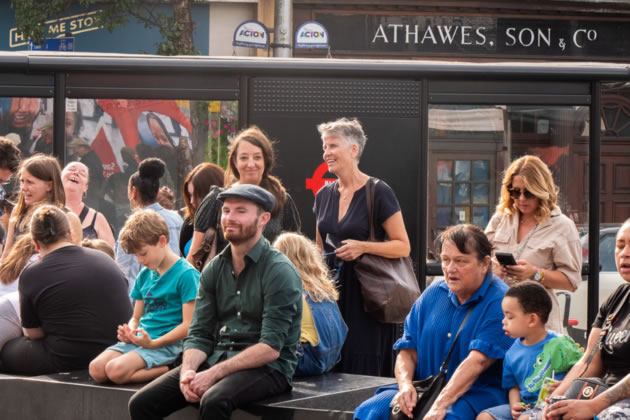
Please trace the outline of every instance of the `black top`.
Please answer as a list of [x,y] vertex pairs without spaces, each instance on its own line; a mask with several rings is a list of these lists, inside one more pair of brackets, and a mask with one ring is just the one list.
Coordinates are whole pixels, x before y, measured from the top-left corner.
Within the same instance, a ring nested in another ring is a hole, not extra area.
[[[228,243],[223,237],[220,225],[220,214],[222,203],[217,197],[225,188],[213,186],[200,205],[195,214],[194,225],[194,230],[200,232],[206,232],[209,227],[214,226],[218,227],[217,253],[224,249]],[[298,211],[294,202],[290,195],[286,192],[286,200],[281,213],[271,218],[265,227],[263,235],[269,242],[273,242],[280,233],[284,231],[297,232],[301,231],[301,223]]]
[[[82,238],[85,239],[98,239],[98,234],[95,228],[95,224],[98,213],[95,209],[94,214],[92,219],[91,224],[86,227],[82,228],[83,235]],[[85,205],[79,215],[79,218],[82,224],[85,219],[91,208]]]
[[183,220],[180,232],[179,241],[179,247],[181,256],[186,257],[185,248],[187,244],[192,238],[194,232],[194,228],[193,221],[189,217]]
[[[316,197],[314,209],[317,219],[317,225],[321,238],[324,243],[324,252],[334,251],[331,243],[336,244],[342,240],[351,239],[366,241],[369,236],[368,214],[367,207],[365,185],[354,193],[349,208],[342,219],[338,221],[339,207],[339,194],[337,189],[338,180],[321,188]],[[392,189],[385,182],[381,181],[376,183],[374,194],[375,194],[374,211],[373,217],[375,224],[374,229],[375,239],[382,242],[386,236],[382,225],[386,220],[400,209],[399,203]],[[325,241],[329,235],[329,241]]]
[[[338,304],[343,317],[349,329],[337,370],[344,373],[378,376],[393,376],[394,359],[393,346],[396,337],[396,324],[382,324],[373,319],[364,311],[360,285],[354,272],[354,262],[344,262],[339,273],[338,281],[340,294]],[[369,236],[368,215],[365,186],[356,191],[353,196],[347,212],[342,219],[338,221],[339,207],[339,194],[336,182],[322,187],[316,196],[314,208],[318,231],[324,245],[324,252],[331,253],[344,239],[352,239],[366,241]],[[376,184],[373,215],[376,240],[382,241],[386,237],[382,224],[401,208],[392,189],[385,182],[381,181]],[[327,258],[327,265],[334,270],[339,262],[333,254]]]
[[124,276],[114,261],[103,252],[76,246],[66,246],[52,252],[24,269],[20,277],[19,289],[22,325],[26,328],[42,328],[45,334],[45,341],[54,366],[60,370],[86,369],[90,361],[108,346],[116,342],[117,326],[128,321],[132,312],[130,301],[127,294],[127,286]]
[[[608,386],[612,386],[625,377],[630,371],[630,297],[626,302],[625,307],[621,309],[617,317],[613,322],[611,331],[606,335],[601,352],[602,361],[606,370],[606,374],[604,380]],[[614,313],[624,295],[630,292],[630,284],[622,284],[601,306],[598,315],[593,324],[593,328],[602,328],[606,318],[610,313]]]

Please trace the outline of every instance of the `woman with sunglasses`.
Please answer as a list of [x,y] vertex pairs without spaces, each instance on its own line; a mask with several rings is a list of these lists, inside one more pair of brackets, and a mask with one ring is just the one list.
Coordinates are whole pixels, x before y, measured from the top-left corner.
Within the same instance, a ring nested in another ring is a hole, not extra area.
[[553,302],[553,307],[546,328],[563,333],[563,321],[554,290],[562,290],[575,291],[581,281],[581,246],[577,229],[572,221],[562,213],[557,205],[558,191],[548,166],[538,157],[526,155],[513,162],[506,171],[502,182],[501,197],[498,206],[485,231],[495,248],[495,252],[504,252],[513,254],[517,265],[503,265],[493,257],[493,271],[507,283],[511,284],[530,279],[538,282],[545,287]]

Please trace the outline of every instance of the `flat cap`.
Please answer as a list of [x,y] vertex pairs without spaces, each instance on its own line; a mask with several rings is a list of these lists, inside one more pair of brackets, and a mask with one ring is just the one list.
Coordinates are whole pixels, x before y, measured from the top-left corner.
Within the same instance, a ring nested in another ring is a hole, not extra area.
[[228,198],[237,198],[251,201],[260,206],[261,206],[264,211],[269,212],[273,209],[275,202],[274,196],[266,190],[258,186],[250,184],[237,184],[218,194],[218,199],[222,201]]

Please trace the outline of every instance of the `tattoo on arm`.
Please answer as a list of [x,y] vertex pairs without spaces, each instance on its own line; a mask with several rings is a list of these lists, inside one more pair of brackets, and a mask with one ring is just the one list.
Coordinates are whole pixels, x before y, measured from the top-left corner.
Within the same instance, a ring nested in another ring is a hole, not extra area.
[[610,406],[617,402],[630,397],[630,375],[628,375],[615,385],[603,394],[602,394],[606,399],[609,403]]

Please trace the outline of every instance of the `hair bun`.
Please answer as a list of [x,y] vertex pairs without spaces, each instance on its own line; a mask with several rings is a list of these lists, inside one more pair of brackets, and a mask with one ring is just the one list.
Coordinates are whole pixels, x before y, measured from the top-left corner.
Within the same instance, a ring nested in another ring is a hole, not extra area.
[[165,174],[166,168],[164,161],[158,158],[148,158],[141,161],[138,168],[138,173],[141,178],[150,178],[159,179]]

